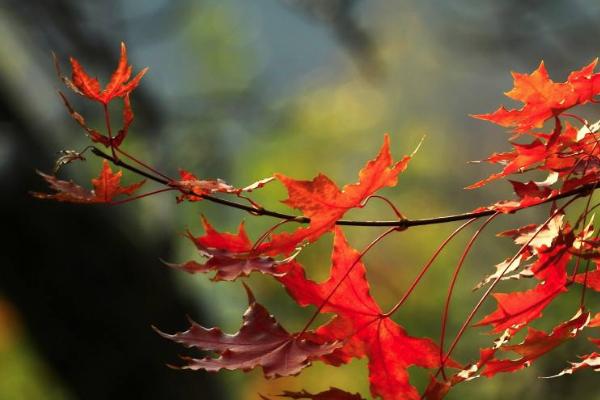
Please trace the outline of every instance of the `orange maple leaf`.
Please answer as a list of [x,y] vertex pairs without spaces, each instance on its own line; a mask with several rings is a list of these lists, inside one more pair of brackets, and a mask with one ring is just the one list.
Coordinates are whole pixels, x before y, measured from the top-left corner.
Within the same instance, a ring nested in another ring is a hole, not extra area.
[[522,133],[535,128],[541,128],[545,121],[576,105],[592,101],[593,97],[600,93],[600,74],[593,72],[598,60],[596,59],[578,71],[572,72],[564,83],[556,83],[551,80],[542,60],[537,69],[532,74],[512,73],[514,80],[514,88],[505,93],[507,97],[525,103],[521,109],[506,109],[503,105],[492,113],[473,115],[473,117],[489,121],[505,127],[514,127],[516,132]]
[[128,64],[126,46],[122,41],[119,63],[105,88],[101,89],[100,84],[97,78],[93,78],[87,74],[83,67],[75,58],[70,57],[72,69],[72,78],[70,81],[66,80],[67,85],[79,94],[88,98],[106,105],[114,98],[119,97],[124,97],[137,87],[140,81],[148,69],[147,67],[141,70],[133,79],[129,80],[132,72],[132,66]]
[[399,175],[406,169],[412,156],[405,156],[399,161],[394,164],[390,151],[390,140],[387,133],[384,138],[384,142],[376,158],[369,161],[359,173],[359,179],[357,183],[345,185],[341,190],[333,181],[324,174],[320,174],[311,181],[296,180],[281,174],[275,174],[275,178],[282,182],[288,190],[288,198],[283,203],[293,208],[301,210],[305,216],[311,219],[309,226],[299,228],[290,234],[286,232],[272,235],[272,240],[259,246],[259,250],[271,254],[289,254],[303,241],[313,242],[333,227],[336,221],[352,208],[361,207],[366,199],[382,188],[395,186]]
[[103,167],[98,177],[91,180],[94,190],[89,190],[84,188],[71,181],[60,180],[54,176],[38,172],[56,193],[31,193],[36,197],[42,199],[50,199],[64,202],[81,203],[107,203],[112,201],[114,197],[121,195],[130,195],[141,187],[145,182],[144,180],[128,186],[121,186],[120,182],[123,171],[113,173],[107,160],[103,160]]
[[[352,358],[368,357],[369,376],[372,396],[387,399],[420,399],[417,389],[410,384],[408,368],[412,366],[427,368],[439,368],[439,347],[430,339],[410,336],[405,329],[383,313],[380,307],[370,293],[369,285],[366,278],[366,269],[362,261],[356,261],[361,254],[349,246],[341,229],[334,228],[334,240],[331,271],[328,279],[320,284],[306,278],[304,269],[296,262],[291,262],[289,272],[278,279],[297,303],[303,306],[311,305],[322,306],[319,311],[323,313],[336,312],[336,317],[315,332],[327,341],[337,340],[344,341],[344,346],[325,356],[324,360],[334,365],[347,362]],[[455,366],[454,362],[450,359],[449,364]]]

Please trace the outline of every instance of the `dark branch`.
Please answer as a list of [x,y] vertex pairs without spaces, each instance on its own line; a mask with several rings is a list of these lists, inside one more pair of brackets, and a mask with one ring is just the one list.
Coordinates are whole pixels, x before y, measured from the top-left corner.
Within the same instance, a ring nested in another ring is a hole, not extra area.
[[[498,211],[492,210],[485,210],[483,211],[473,212],[429,218],[419,219],[379,220],[372,221],[368,220],[338,220],[335,225],[356,226],[387,227],[397,227],[403,229],[416,226],[440,224],[458,221],[481,218],[495,214]],[[201,195],[202,198],[208,201],[239,209],[258,216],[265,216],[302,223],[310,223],[310,218],[302,216],[296,216],[247,205],[223,199],[209,195]],[[108,160],[114,164],[146,178],[161,184],[172,187],[173,183],[166,179],[148,173],[119,159],[117,159],[95,147],[91,150],[95,155]],[[539,205],[574,196],[582,196],[598,188],[598,182],[593,182],[569,191],[552,196],[540,203],[530,206],[521,208],[524,209]],[[513,212],[519,211],[519,208]]]

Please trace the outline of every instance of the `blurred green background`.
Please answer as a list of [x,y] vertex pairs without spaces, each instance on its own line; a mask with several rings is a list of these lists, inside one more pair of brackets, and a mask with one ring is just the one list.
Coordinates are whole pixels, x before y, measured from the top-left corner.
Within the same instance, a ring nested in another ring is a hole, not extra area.
[[[257,399],[259,395],[304,388],[313,392],[336,386],[368,396],[367,363],[361,360],[337,369],[317,363],[297,377],[266,381],[260,371],[211,374],[169,370],[163,364],[176,362],[183,349],[158,337],[150,328],[151,323],[170,333],[186,326],[185,314],[206,325],[220,325],[230,332],[237,331],[246,300],[239,282],[213,284],[204,276],[192,276],[165,269],[158,258],[179,262],[195,256],[193,247],[179,235],[187,228],[200,235],[199,215],[204,212],[218,229],[232,231],[243,218],[253,239],[275,222],[208,204],[176,204],[172,195],[162,195],[118,207],[88,207],[33,201],[27,191],[44,189],[34,169],[50,171],[57,150],[84,148],[87,139],[66,113],[54,91],[61,86],[54,73],[50,51],[54,50],[66,69],[71,54],[104,83],[116,64],[120,40],[126,41],[133,68],[151,67],[132,100],[136,119],[124,148],[173,175],[179,166],[207,178],[219,177],[238,186],[278,172],[307,180],[322,171],[340,184],[354,182],[361,166],[376,153],[388,131],[396,159],[411,152],[425,134],[426,140],[396,188],[383,191],[409,218],[420,218],[466,211],[512,196],[509,185],[501,182],[473,192],[461,189],[495,170],[483,164],[466,163],[509,148],[503,130],[467,116],[490,111],[506,100],[502,94],[513,86],[509,71],[531,72],[543,58],[551,75],[559,81],[600,54],[600,3],[592,0],[562,1],[271,0],[25,1],[0,1],[0,179],[3,194],[0,209],[5,234],[0,279],[0,399]],[[523,372],[460,384],[448,398],[600,399],[597,377],[590,372],[554,380],[536,379],[556,372],[587,349],[584,340],[560,348]],[[409,230],[389,237],[365,257],[373,293],[385,310],[399,298],[420,267],[455,226],[440,225]],[[495,238],[493,232],[541,220],[547,212],[546,208],[499,218],[477,243],[463,270],[451,308],[449,334],[450,340],[480,294],[470,292],[473,285],[516,249],[508,240]],[[472,229],[450,245],[396,318],[410,333],[438,339],[441,311],[451,272]],[[248,280],[257,297],[289,330],[300,329],[313,310],[300,310],[271,278],[254,275]],[[327,236],[303,252],[300,258],[314,280],[327,277],[331,236]],[[493,340],[480,329],[469,330],[455,356],[466,363]],[[549,308],[539,327],[548,328],[573,314],[578,293]],[[98,171],[99,161],[93,158],[64,169],[61,175],[85,182]],[[275,183],[255,195],[263,205],[283,211],[284,190]],[[73,95],[72,102],[93,126],[103,126],[99,107]],[[346,228],[351,244],[360,249],[380,232],[374,229]],[[368,208],[348,215],[357,218],[393,218],[387,207],[374,201]],[[414,382],[421,389],[428,379],[425,371],[415,371]],[[599,116],[592,108],[587,117]]]

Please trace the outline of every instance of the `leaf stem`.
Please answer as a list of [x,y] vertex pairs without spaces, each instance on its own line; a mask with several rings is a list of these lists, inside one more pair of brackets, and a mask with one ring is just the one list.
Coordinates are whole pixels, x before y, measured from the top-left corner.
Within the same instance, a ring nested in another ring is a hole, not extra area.
[[163,188],[158,190],[157,190],[146,193],[132,197],[126,198],[122,200],[110,202],[109,204],[112,206],[115,206],[124,204],[137,200],[164,192],[176,190],[175,188]]
[[473,235],[465,248],[454,270],[448,289],[441,320],[440,341],[439,348],[440,346],[440,367],[442,375],[446,380],[444,365],[446,360],[444,358],[444,347],[446,332],[450,304],[454,288],[457,281],[460,270],[461,270],[465,260],[476,240],[488,224],[492,222],[500,213],[495,213],[487,219]]
[[107,132],[109,139],[110,146],[113,158],[116,160],[118,160],[113,143],[113,139],[111,126],[110,121],[110,115],[108,109],[108,105],[105,103],[103,103],[103,109],[104,113]]
[[454,231],[443,241],[430,258],[413,281],[400,300],[387,312],[382,316],[388,317],[394,314],[406,301],[412,293],[425,274],[437,258],[441,252],[452,239],[465,228],[477,219],[473,218],[464,223]]
[[153,173],[160,176],[165,179],[169,180],[173,179],[165,175],[159,171],[145,163],[139,160],[133,156],[121,149],[117,147],[116,150],[119,153],[128,158],[134,162],[149,170]]

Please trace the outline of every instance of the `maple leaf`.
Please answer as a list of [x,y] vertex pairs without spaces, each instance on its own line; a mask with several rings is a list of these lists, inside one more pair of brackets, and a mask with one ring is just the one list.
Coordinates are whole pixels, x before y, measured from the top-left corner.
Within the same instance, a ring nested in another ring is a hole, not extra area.
[[452,387],[452,382],[443,381],[439,381],[434,378],[436,377],[431,376],[430,381],[423,394],[422,398],[425,400],[441,400],[445,397]]
[[497,233],[496,236],[499,237],[509,237],[515,239],[522,236],[525,232],[525,234],[534,232],[538,229],[538,225],[536,224],[529,224],[522,227],[514,229],[511,229]]
[[330,354],[323,357],[323,361],[334,366],[339,366],[347,363],[356,358],[363,358],[366,354],[366,346],[364,340],[355,334],[364,328],[368,327],[377,320],[375,319],[366,319],[364,323],[358,328],[357,323],[351,319],[339,315],[334,317],[327,323],[317,328],[316,331],[319,337],[330,340],[338,340],[343,341],[343,346],[337,349]]
[[[495,153],[483,161],[504,165],[503,170],[473,184],[466,189],[478,188],[490,182],[512,174],[522,173],[529,170],[541,170],[550,172],[546,181],[525,183],[510,181],[520,198],[532,197],[545,198],[551,193],[550,186],[557,182],[559,178],[568,179],[575,173],[585,173],[589,171],[595,171],[594,160],[598,150],[595,145],[596,139],[582,143],[578,143],[578,130],[568,123],[564,124],[566,129],[562,130],[562,123],[558,121],[553,134],[535,134],[536,139],[532,142],[524,144],[516,143],[511,143],[514,148],[513,152]],[[566,191],[582,184],[581,178],[576,178],[569,183],[564,183],[561,190]],[[583,163],[582,154],[586,157],[587,161]],[[545,139],[544,143],[541,139]]]
[[528,276],[528,274],[525,270],[516,275],[513,275],[514,272],[518,270],[521,264],[522,259],[524,258],[523,255],[520,255],[513,260],[512,257],[507,259],[500,263],[495,265],[496,270],[494,273],[487,276],[475,286],[473,290],[477,290],[491,282],[497,279],[504,280],[513,279],[517,279],[521,277],[521,273],[526,274],[523,276]]
[[274,276],[283,276],[286,272],[284,266],[294,259],[298,252],[283,260],[277,260],[271,257],[263,256],[255,252],[245,230],[243,221],[239,226],[237,234],[217,232],[203,215],[202,221],[206,235],[194,237],[187,231],[187,236],[195,245],[201,256],[206,257],[207,261],[202,264],[195,261],[190,261],[181,264],[165,263],[170,267],[183,270],[189,273],[206,273],[212,271],[217,272],[211,280],[216,281],[232,281],[241,276],[248,276],[251,272],[255,271]]
[[366,270],[362,261],[357,261],[361,253],[350,247],[343,232],[339,227],[335,227],[331,261],[332,265],[329,278],[320,284],[306,278],[304,269],[298,262],[292,262],[286,275],[282,276],[279,280],[288,292],[300,306],[314,305],[319,306],[327,299],[321,311],[326,312],[334,312],[348,317],[353,320],[370,321],[376,318],[381,314],[381,310],[369,292],[369,288],[366,278]]
[[122,128],[118,132],[111,142],[109,137],[109,144],[103,143],[108,147],[112,146],[119,147],[126,137],[128,133],[130,125],[133,123],[134,115],[131,106],[130,97],[129,92],[123,96],[124,105],[122,114],[123,124]]
[[547,197],[540,197],[526,196],[518,200],[505,200],[499,201],[492,205],[484,207],[480,207],[472,211],[474,212],[487,211],[493,211],[502,213],[507,214],[513,213],[518,210],[532,207],[543,203],[547,201],[551,197],[561,193],[557,190],[552,190]]
[[253,245],[247,235],[242,223],[238,229],[238,233],[234,234],[226,232],[220,232],[216,230],[204,215],[202,215],[201,220],[205,234],[194,239],[195,242],[205,247],[226,250],[233,252],[246,252],[250,250]]
[[181,190],[182,194],[177,197],[178,203],[186,200],[194,202],[203,200],[202,196],[217,193],[226,193],[239,195],[244,192],[251,192],[262,187],[273,180],[273,177],[265,178],[243,188],[236,188],[219,179],[200,180],[195,175],[188,171],[184,170],[180,170],[180,175],[181,179],[170,184]]
[[[576,337],[578,333],[587,326],[590,320],[590,314],[580,309],[570,320],[557,326],[549,334],[529,327],[527,335],[523,342],[515,345],[506,345],[511,338],[511,333],[508,329],[495,341],[492,347],[480,349],[480,357],[477,362],[466,367],[446,380],[438,381],[432,376],[429,384],[422,398],[429,400],[442,400],[452,387],[462,382],[473,380],[483,375],[489,378],[499,373],[513,372],[528,367],[541,356],[553,350],[563,343]],[[498,351],[513,352],[521,356],[517,359],[499,359],[495,357]]]
[[560,376],[573,374],[575,372],[582,369],[586,369],[590,368],[597,372],[600,372],[600,354],[595,352],[580,357],[583,361],[575,363],[570,363],[572,366],[563,370],[557,374],[552,376],[544,377],[545,378],[555,378]]
[[131,195],[145,183],[145,180],[126,186],[120,184],[122,172],[113,173],[107,160],[103,160],[103,166],[99,176],[91,180],[94,190],[89,190],[84,188],[71,181],[58,180],[55,176],[45,174],[38,171],[38,173],[49,185],[56,193],[32,193],[33,196],[40,199],[50,199],[64,202],[81,203],[110,203],[116,196],[123,195]]
[[263,369],[266,378],[295,375],[299,373],[313,361],[324,355],[331,353],[340,343],[334,342],[313,341],[309,335],[300,334],[294,335],[287,332],[268,312],[263,306],[257,303],[250,289],[245,286],[248,296],[249,306],[243,316],[243,324],[240,330],[234,334],[225,334],[218,328],[205,328],[190,319],[191,326],[187,331],[173,334],[166,334],[154,328],[161,336],[189,347],[193,347],[219,354],[218,358],[207,357],[199,359],[188,357],[182,357],[187,363],[181,369],[201,370],[215,372],[223,369],[248,371],[259,366]]
[[592,317],[589,322],[588,327],[600,327],[600,313],[598,313]]
[[534,128],[541,128],[545,121],[578,104],[584,104],[591,101],[593,97],[600,93],[600,74],[592,73],[598,61],[597,59],[577,72],[572,72],[565,83],[555,83],[550,78],[542,61],[539,66],[532,74],[513,73],[514,83],[514,88],[505,94],[510,98],[525,103],[522,108],[509,110],[502,106],[492,113],[475,115],[473,117],[489,121],[505,127],[514,127],[516,132],[526,132]]
[[474,291],[489,283],[497,279],[504,280],[515,279],[519,279],[523,277],[532,277],[534,274],[531,267],[524,268],[519,271],[519,268],[523,262],[551,247],[556,240],[564,240],[561,235],[564,235],[563,230],[565,214],[561,212],[556,214],[550,221],[541,228],[535,224],[531,224],[520,228],[504,231],[497,234],[500,237],[512,237],[515,243],[519,245],[529,244],[511,263],[512,257],[496,265],[496,271],[492,274],[487,276],[475,286]]
[[76,161],[86,161],[85,157],[83,156],[83,152],[79,152],[74,150],[70,150],[60,150],[59,152],[60,156],[56,159],[53,170],[53,174],[56,175],[60,170],[64,166]]
[[528,208],[547,202],[560,195],[571,194],[572,191],[581,188],[585,185],[594,183],[598,181],[599,175],[594,171],[584,176],[570,179],[564,181],[560,189],[551,189],[543,185],[542,182],[530,182],[526,184],[510,181],[520,198],[519,200],[505,200],[499,201],[490,206],[478,208],[472,212],[489,211],[495,211],[503,213],[512,213],[518,210]]
[[[558,240],[568,241],[572,240],[564,237],[565,235],[569,237],[569,227],[564,223],[565,216],[564,212],[558,212],[540,230],[538,225],[530,225],[526,228],[521,228],[518,234],[514,236],[514,240],[515,244],[520,245],[528,244],[528,246],[533,252],[538,253],[543,251],[552,247],[553,243]],[[506,235],[507,233],[503,231],[502,235]]]
[[301,227],[291,233],[285,232],[272,235],[271,241],[264,243],[260,246],[261,251],[273,254],[290,254],[302,241],[313,242],[333,227],[336,221],[352,208],[361,207],[367,198],[383,187],[391,187],[396,185],[399,174],[404,171],[413,155],[404,157],[394,164],[390,152],[390,142],[389,135],[385,134],[384,142],[376,158],[369,161],[359,173],[359,179],[357,183],[345,185],[342,190],[327,176],[320,174],[311,181],[296,180],[281,174],[275,174],[276,178],[286,186],[288,193],[288,198],[282,202],[293,208],[301,210],[304,216],[310,218],[310,223],[308,227]]
[[507,329],[517,331],[533,320],[540,317],[542,312],[558,295],[566,290],[567,277],[566,268],[571,258],[571,254],[567,251],[571,247],[563,243],[555,245],[547,252],[541,254],[531,270],[536,277],[542,281],[533,288],[525,291],[508,293],[494,293],[493,296],[499,307],[493,312],[482,319],[476,326],[493,325],[493,332],[501,332]]
[[518,359],[493,359],[486,362],[482,375],[489,377],[501,372],[513,372],[530,366],[533,361],[562,344],[566,341],[574,338],[582,329],[586,327],[590,319],[590,314],[580,310],[572,319],[554,328],[550,334],[546,334],[545,332],[529,327],[527,335],[524,341],[519,344],[499,347],[501,350],[506,352],[510,351],[518,354],[522,357]]
[[[554,378],[568,374],[572,374],[578,370],[592,368],[595,372],[600,372],[600,354],[594,352],[589,354],[579,357],[583,361],[576,363],[571,362],[571,367],[567,368],[556,374],[552,376],[548,376],[543,378]],[[599,326],[598,321],[600,314],[598,314],[588,322],[588,327],[595,327]],[[600,347],[600,339],[594,338],[588,338],[590,341]]]
[[596,270],[585,273],[580,273],[575,275],[574,279],[576,283],[584,284],[588,287],[596,291],[600,292],[600,266],[597,264]]
[[71,57],[70,61],[72,69],[72,79],[62,78],[70,88],[74,89],[77,93],[90,99],[101,103],[106,106],[111,100],[117,97],[125,97],[138,86],[140,81],[148,69],[147,67],[141,70],[135,77],[130,80],[132,70],[132,66],[128,64],[126,47],[123,41],[121,44],[119,64],[104,89],[101,88],[97,78],[93,78],[89,76],[81,65],[75,58]]
[[551,189],[546,186],[542,186],[537,183],[538,182],[530,181],[526,183],[515,181],[509,180],[509,181],[513,187],[514,192],[517,194],[520,199],[531,198],[538,198],[545,199],[549,197],[552,193]]
[[439,382],[434,375],[430,377],[430,382],[423,395],[423,399],[432,400],[439,400],[443,399],[452,387],[460,383],[472,380],[480,377],[480,371],[494,356],[500,347],[509,341],[511,337],[510,333],[507,329],[501,336],[494,341],[494,345],[488,348],[480,349],[480,357],[477,362],[463,368],[448,379],[448,378]]
[[304,390],[297,392],[285,391],[277,397],[285,397],[293,399],[323,400],[365,400],[357,392],[355,395],[337,388],[332,387],[325,391],[316,394],[312,394]]
[[408,336],[403,328],[387,317],[378,321],[376,325],[371,325],[372,329],[366,329],[361,333],[361,337],[368,337],[367,345],[369,361],[369,380],[371,384],[371,392],[375,398],[379,396],[385,400],[419,399],[420,397],[417,391],[409,382],[407,368],[413,365],[428,368],[434,368],[439,366],[439,349],[431,339],[417,338]]
[[545,144],[536,139],[536,140],[529,144],[521,144],[513,143],[515,150],[513,153],[504,153],[504,159],[509,161],[502,172],[494,174],[487,178],[479,181],[467,187],[467,189],[473,189],[478,188],[492,181],[520,171],[538,163],[542,162],[546,159],[548,152]]
[[369,357],[369,364],[371,391],[374,397],[379,396],[386,399],[419,399],[418,391],[409,383],[408,367],[413,365],[428,368],[439,367],[439,349],[431,339],[410,337],[401,326],[382,314],[380,307],[370,295],[364,264],[357,260],[360,254],[349,246],[341,229],[335,227],[334,232],[334,242],[330,277],[324,282],[319,284],[307,279],[303,269],[298,263],[292,262],[287,274],[279,278],[293,298],[301,305],[323,306],[320,312],[333,312],[338,315],[329,323],[319,328],[316,333],[332,340],[348,340],[343,347],[330,355],[335,357],[337,351],[343,352],[334,359],[338,362],[342,362],[350,357]]

